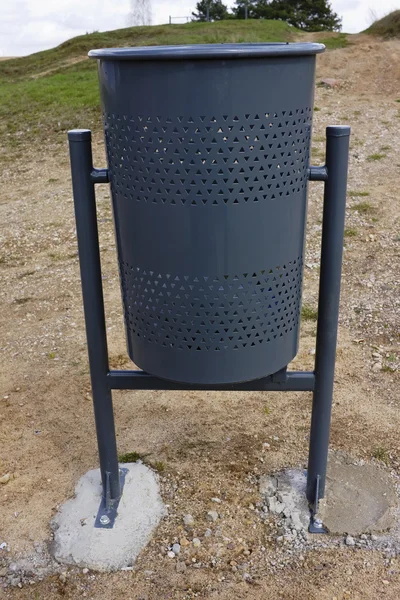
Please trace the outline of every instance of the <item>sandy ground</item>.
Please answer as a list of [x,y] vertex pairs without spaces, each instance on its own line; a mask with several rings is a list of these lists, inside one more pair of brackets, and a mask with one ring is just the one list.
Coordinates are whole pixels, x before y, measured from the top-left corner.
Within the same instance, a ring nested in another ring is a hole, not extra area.
[[[399,559],[378,551],[342,547],[310,549],[301,556],[289,553],[284,565],[273,564],[276,551],[275,523],[263,523],[254,509],[258,501],[258,476],[285,467],[306,466],[311,399],[309,394],[182,392],[114,392],[119,453],[136,451],[148,455],[150,462],[162,462],[161,490],[170,511],[132,572],[101,575],[70,570],[60,581],[58,574],[22,588],[0,590],[4,598],[119,598],[139,600],[209,598],[362,599],[400,598]],[[7,542],[10,553],[0,552],[1,562],[33,551],[33,544],[50,540],[49,522],[58,506],[71,495],[80,475],[98,465],[83,322],[75,232],[66,139],[60,143],[52,139],[40,153],[27,151],[22,161],[2,163],[0,271],[1,275],[0,476],[10,472],[11,480],[0,488],[0,542]],[[323,76],[341,80],[335,88],[316,87],[313,147],[313,164],[322,163],[325,125],[352,124],[352,134],[342,300],[331,443],[333,448],[381,465],[382,469],[400,476],[399,347],[399,275],[400,217],[398,192],[400,100],[399,42],[376,42],[359,35],[350,47],[319,56],[317,83]],[[98,185],[98,207],[110,356],[113,367],[129,367],[126,355],[108,187]],[[305,303],[316,308],[322,199],[322,183],[311,183],[304,298]],[[183,537],[198,536],[202,542],[200,549],[190,549],[185,572],[176,572],[176,562],[166,556],[168,545]],[[302,324],[301,349],[292,367],[312,369],[316,322],[308,320]],[[204,538],[207,511],[216,507],[210,499],[216,496],[222,499],[212,536]],[[96,166],[105,166],[102,134],[94,135]],[[189,512],[195,519],[194,532],[184,532],[181,518]],[[245,562],[250,578],[244,579],[239,563]]]

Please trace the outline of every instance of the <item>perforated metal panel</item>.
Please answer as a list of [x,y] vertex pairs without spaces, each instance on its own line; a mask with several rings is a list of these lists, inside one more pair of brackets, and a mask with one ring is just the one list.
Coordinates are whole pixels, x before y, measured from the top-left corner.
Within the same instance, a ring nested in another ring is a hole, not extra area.
[[106,114],[104,118],[106,125],[108,155],[113,168],[113,191],[127,200],[175,205],[234,204],[241,202],[260,202],[288,197],[305,189],[307,178],[309,134],[312,107],[306,107],[293,110],[258,114],[207,116],[157,116]]
[[215,277],[203,276],[199,278],[172,274],[161,274],[136,268],[126,263],[122,263],[122,276],[126,314],[130,330],[145,341],[184,351],[216,351],[235,350],[269,343],[292,332],[298,322],[301,285],[301,263],[299,259],[272,270],[231,276]]
[[315,61],[315,56],[263,57],[232,61],[219,59],[152,62],[107,60],[99,63],[108,161],[109,165],[129,354],[138,366],[154,375],[190,383],[221,383],[241,381],[265,376],[285,367],[296,354],[301,297],[302,268]]

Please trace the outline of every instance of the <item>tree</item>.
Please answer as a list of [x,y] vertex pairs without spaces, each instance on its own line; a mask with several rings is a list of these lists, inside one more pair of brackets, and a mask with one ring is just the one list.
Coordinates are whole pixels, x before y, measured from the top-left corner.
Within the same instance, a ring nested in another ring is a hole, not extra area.
[[131,0],[131,9],[127,21],[129,26],[140,26],[151,25],[152,21],[152,15],[151,0]]
[[267,18],[281,19],[298,28],[307,31],[339,31],[341,28],[341,19],[337,13],[333,12],[329,0],[273,0],[265,6],[271,10],[271,15]]
[[258,4],[257,0],[235,0],[235,5],[232,9],[233,14],[239,19],[246,19],[246,11],[247,13],[247,18],[260,18],[257,11],[257,4]]
[[236,0],[236,8],[233,10],[237,18],[244,18],[244,7],[247,2],[248,6],[248,16],[251,18],[261,18],[275,20],[281,20],[286,22],[293,26],[306,31],[340,31],[341,27],[341,19],[337,13],[333,12],[329,0]]
[[200,0],[196,5],[197,13],[193,12],[192,14],[195,20],[202,21],[210,20],[212,21],[221,20],[229,18],[228,7],[222,3],[222,0]]

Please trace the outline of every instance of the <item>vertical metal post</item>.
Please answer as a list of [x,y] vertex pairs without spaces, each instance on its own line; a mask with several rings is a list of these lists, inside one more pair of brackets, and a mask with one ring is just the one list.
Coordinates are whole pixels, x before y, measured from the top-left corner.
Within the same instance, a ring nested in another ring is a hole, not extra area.
[[[315,372],[315,387],[313,399],[307,483],[307,498],[311,504],[319,503],[316,494],[317,483],[319,480],[319,498],[324,498],[331,415],[338,322],[344,229],[348,162],[350,127],[344,126],[327,127],[326,156],[327,181],[325,182],[319,296]],[[314,510],[318,511],[318,506],[314,506]]]
[[120,498],[120,482],[111,391],[108,386],[107,375],[109,370],[100,258],[95,198],[91,141],[91,132],[87,130],[74,130],[68,132],[74,201],[78,244],[85,320],[96,429],[104,498],[112,501]]

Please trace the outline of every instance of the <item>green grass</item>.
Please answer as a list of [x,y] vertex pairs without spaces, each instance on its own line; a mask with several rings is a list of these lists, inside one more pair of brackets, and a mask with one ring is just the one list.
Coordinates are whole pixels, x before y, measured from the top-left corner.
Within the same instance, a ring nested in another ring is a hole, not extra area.
[[[97,32],[76,37],[69,40],[53,49],[14,59],[0,62],[0,77],[25,78],[29,76],[37,76],[42,73],[54,69],[60,69],[60,64],[64,69],[69,62],[80,58],[85,59],[89,50],[96,48],[139,46],[235,42],[245,42],[290,41],[301,32],[281,21],[255,20],[227,20],[211,23],[202,23],[194,22],[186,24],[167,25],[127,28],[105,32]],[[80,62],[70,66],[72,70],[86,70],[86,66]],[[82,62],[90,64],[90,69],[96,71],[95,60],[85,60]]]
[[[347,47],[349,43],[348,35],[344,33],[338,33],[326,38],[323,37],[317,41],[324,44],[327,49],[337,49]],[[320,35],[324,35],[323,33]]]
[[395,10],[390,13],[379,20],[375,21],[364,33],[368,33],[386,38],[400,37],[400,10]]
[[387,465],[389,462],[389,454],[387,449],[383,447],[377,447],[372,451],[372,455],[375,459],[380,461]]
[[[236,42],[261,42],[292,41],[301,38],[302,32],[280,21],[256,20],[227,20],[213,23],[194,23],[145,27],[135,27],[100,33],[87,34],[73,38],[53,49],[14,59],[0,61],[0,137],[3,147],[2,160],[10,162],[21,152],[26,142],[39,145],[44,142],[65,143],[65,134],[68,129],[79,127],[99,129],[101,125],[100,106],[96,61],[87,58],[88,51],[93,48],[156,45]],[[335,37],[325,40],[321,32],[321,38],[328,46],[334,43]]]
[[351,197],[365,197],[369,196],[369,192],[365,191],[348,191],[348,195]]
[[149,465],[153,467],[154,471],[155,469],[158,473],[162,473],[165,472],[165,463],[162,461],[157,461]]
[[380,153],[375,153],[368,156],[367,155],[367,160],[371,162],[372,161],[377,161],[382,159],[386,157],[386,154]]
[[360,202],[350,207],[351,209],[356,210],[361,214],[368,214],[372,212],[373,211],[373,207],[370,203],[366,202]]
[[123,454],[119,455],[118,459],[120,463],[131,463],[136,462],[140,460],[144,462],[148,455],[150,454],[144,454],[133,451],[134,452],[130,452]]
[[344,232],[344,236],[347,237],[356,237],[357,235],[357,230],[353,228],[345,228]]
[[318,315],[318,310],[308,305],[304,304],[302,307],[301,312],[301,318],[306,321],[317,321]]
[[145,454],[134,451],[133,452],[129,452],[118,456],[119,463],[125,464],[126,463],[131,463],[139,461],[139,460],[146,464],[153,469],[159,473],[164,473],[166,468],[164,461],[152,461],[148,460],[149,454]]

